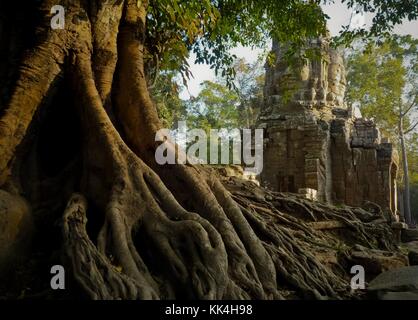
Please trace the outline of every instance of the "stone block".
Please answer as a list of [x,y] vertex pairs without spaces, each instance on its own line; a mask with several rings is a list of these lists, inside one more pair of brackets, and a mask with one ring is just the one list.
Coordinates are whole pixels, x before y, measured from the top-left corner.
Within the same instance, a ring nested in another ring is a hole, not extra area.
[[306,173],[307,172],[314,172],[316,173],[318,169],[319,164],[319,160],[317,159],[305,159],[304,165]]
[[407,229],[407,224],[402,222],[395,222],[391,224],[392,229],[397,230]]
[[378,299],[383,300],[399,300],[403,301],[408,300],[418,300],[418,291],[406,292],[394,292],[388,291],[390,292],[379,292],[377,296]]
[[306,198],[310,200],[317,201],[317,190],[309,188],[300,188],[298,191],[298,193],[302,195]]
[[403,267],[395,270],[391,270],[383,273],[379,275],[374,279],[370,283],[368,287],[368,291],[390,291],[394,292],[417,291],[418,289],[418,266],[410,266],[408,267]]
[[387,251],[383,251],[365,248],[360,246],[356,246],[351,253],[349,259],[351,264],[355,264],[363,266],[366,274],[366,278],[373,278],[379,274],[383,272],[400,268],[408,266],[409,262],[407,256],[399,253],[388,253]]
[[401,238],[402,242],[407,242],[418,241],[418,229],[414,229],[404,228],[401,232]]

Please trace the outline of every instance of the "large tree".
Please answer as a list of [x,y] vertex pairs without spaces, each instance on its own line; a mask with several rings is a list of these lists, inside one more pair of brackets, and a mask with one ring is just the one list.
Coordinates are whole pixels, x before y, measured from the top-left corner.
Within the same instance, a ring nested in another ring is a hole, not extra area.
[[[182,165],[158,166],[155,161],[156,133],[162,126],[149,91],[159,67],[177,68],[188,77],[186,58],[190,50],[195,51],[198,62],[207,62],[227,76],[232,74],[226,66],[232,62],[227,50],[238,43],[245,45],[263,42],[269,37],[296,42],[324,32],[324,17],[316,1],[156,0],[44,0],[28,1],[1,1],[0,30],[1,56],[0,81],[2,92],[0,110],[0,175],[1,197],[15,200],[2,202],[3,209],[13,211],[15,205],[31,211],[45,228],[52,227],[57,216],[50,214],[63,209],[62,228],[63,251],[77,283],[89,298],[139,298],[143,299],[185,297],[202,298],[279,298],[276,271],[293,280],[299,275],[303,284],[312,282],[330,294],[334,291],[328,280],[315,281],[310,274],[322,275],[313,259],[301,254],[301,261],[289,259],[291,247],[278,245],[280,239],[260,215],[249,216],[213,174],[200,166]],[[376,2],[378,13],[388,13],[388,19],[380,22],[383,27],[399,22],[397,18],[416,16],[417,8],[411,3],[409,12],[395,4]],[[52,29],[50,25],[54,4],[65,7],[65,29]],[[268,246],[260,239],[269,239],[277,244]],[[286,272],[285,263],[293,263],[292,271]],[[43,245],[53,245],[47,236]]]

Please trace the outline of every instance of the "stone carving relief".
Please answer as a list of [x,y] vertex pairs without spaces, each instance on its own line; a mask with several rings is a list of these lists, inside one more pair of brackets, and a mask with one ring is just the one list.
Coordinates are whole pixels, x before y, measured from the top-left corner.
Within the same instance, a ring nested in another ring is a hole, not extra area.
[[309,108],[321,108],[325,106],[331,106],[345,109],[344,98],[346,84],[344,60],[337,50],[330,48],[329,41],[326,37],[310,41],[305,52],[311,52],[312,57],[307,59],[307,53],[304,58],[293,62],[292,58],[286,57],[287,46],[274,42],[273,47],[273,52],[277,61],[273,67],[266,64],[266,81],[265,94],[268,106],[276,105],[297,104]]

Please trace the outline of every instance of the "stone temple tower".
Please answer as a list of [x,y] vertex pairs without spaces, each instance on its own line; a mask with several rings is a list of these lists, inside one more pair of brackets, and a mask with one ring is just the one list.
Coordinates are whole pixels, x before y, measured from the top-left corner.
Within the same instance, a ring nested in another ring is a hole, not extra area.
[[340,52],[330,47],[328,37],[310,40],[304,48],[317,53],[311,58],[298,59],[296,62],[285,58],[287,47],[274,41],[273,50],[276,60],[273,65],[266,64],[266,76],[264,94],[265,102],[259,116],[257,127],[264,129],[264,169],[260,176],[262,184],[271,189],[284,192],[303,193],[320,201],[337,204],[339,203],[354,206],[362,206],[367,202],[378,204],[382,209],[396,215],[396,178],[398,166],[398,159],[396,151],[388,140],[381,137],[379,130],[372,121],[361,118],[355,118],[351,109],[345,104],[344,97],[347,83],[344,62]]

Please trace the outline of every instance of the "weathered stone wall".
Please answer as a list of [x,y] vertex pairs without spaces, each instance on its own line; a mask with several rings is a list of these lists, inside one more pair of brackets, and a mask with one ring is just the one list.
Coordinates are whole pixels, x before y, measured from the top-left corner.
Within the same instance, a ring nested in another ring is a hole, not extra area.
[[361,206],[366,201],[375,202],[385,209],[389,209],[394,212],[396,209],[396,180],[398,159],[395,151],[390,143],[382,142],[379,131],[371,121],[367,121],[363,119],[357,119],[352,122],[342,119],[337,119],[332,122],[331,134],[332,136],[332,143],[331,147],[334,197],[335,201],[339,203],[345,203],[356,206]]
[[379,130],[371,120],[354,118],[351,109],[346,106],[344,99],[346,84],[345,70],[343,58],[337,50],[331,49],[327,37],[309,42],[308,47],[319,49],[321,58],[288,63],[284,57],[287,48],[274,42],[273,49],[276,56],[276,63],[272,66],[266,65],[265,104],[262,109],[258,121],[258,127],[265,129],[264,168],[260,177],[263,184],[274,190],[286,192],[313,192],[318,200],[330,203],[343,203],[354,206],[361,206],[368,202],[374,202],[387,211],[396,212],[396,186],[395,181],[398,163],[396,152],[390,143],[382,139]]

